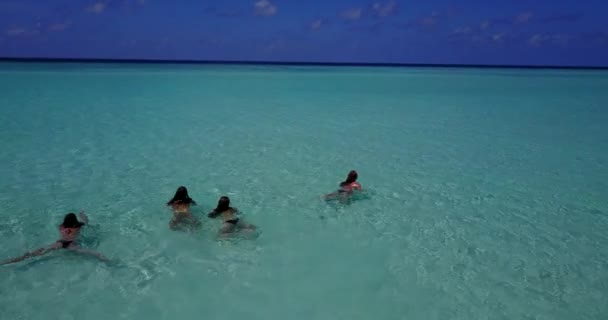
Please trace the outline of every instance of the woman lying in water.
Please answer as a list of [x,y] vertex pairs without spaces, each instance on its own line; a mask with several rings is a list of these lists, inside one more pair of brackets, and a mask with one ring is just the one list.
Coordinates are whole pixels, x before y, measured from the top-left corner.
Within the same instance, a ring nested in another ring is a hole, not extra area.
[[173,209],[173,217],[169,223],[169,227],[174,230],[182,230],[185,228],[195,228],[200,226],[200,221],[190,213],[190,207],[193,205],[197,205],[195,201],[189,197],[188,192],[186,187],[180,186],[177,190],[174,196],[171,200],[166,203]]
[[238,210],[236,208],[230,207],[230,200],[227,196],[223,196],[219,199],[217,207],[208,214],[208,218],[215,218],[221,215],[224,221],[224,225],[220,231],[222,234],[226,234],[231,233],[238,230],[255,230],[256,228],[254,225],[245,223],[237,217]]
[[91,255],[96,257],[103,261],[110,261],[105,257],[97,252],[78,247],[75,243],[80,233],[81,227],[89,223],[85,214],[81,211],[79,215],[82,222],[78,220],[74,213],[68,213],[64,218],[63,223],[59,226],[60,240],[57,241],[49,246],[37,249],[22,256],[5,261],[0,264],[1,265],[19,262],[29,258],[43,255],[59,249],[65,249],[76,252]]
[[363,192],[361,184],[357,182],[358,174],[355,170],[351,170],[348,175],[345,181],[341,182],[337,191],[323,196],[322,198],[326,200],[339,200],[345,203],[349,198],[349,197],[353,195],[355,191],[359,192]]

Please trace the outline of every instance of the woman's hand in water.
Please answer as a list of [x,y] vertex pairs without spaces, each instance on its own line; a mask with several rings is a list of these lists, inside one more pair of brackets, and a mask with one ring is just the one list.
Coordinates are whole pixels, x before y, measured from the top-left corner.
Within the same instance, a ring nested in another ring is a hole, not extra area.
[[68,249],[82,254],[84,254],[96,257],[100,260],[106,262],[110,262],[112,261],[100,253],[95,251],[90,250],[81,248],[79,247],[73,246]]
[[88,224],[88,217],[85,215],[84,210],[81,210],[79,213],[79,215],[80,219],[83,223]]

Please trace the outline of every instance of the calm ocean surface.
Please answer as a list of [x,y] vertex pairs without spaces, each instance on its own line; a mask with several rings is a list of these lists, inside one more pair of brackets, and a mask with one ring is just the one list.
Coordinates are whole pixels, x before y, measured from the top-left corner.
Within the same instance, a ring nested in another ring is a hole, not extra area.
[[[0,261],[57,241],[57,227],[65,213],[85,208],[92,223],[84,232],[81,245],[101,252],[118,262],[112,265],[64,251],[13,265],[0,266],[0,311],[2,319],[451,319],[608,319],[608,71],[321,67],[0,63]],[[204,217],[222,195],[229,195],[246,220],[260,227],[258,238],[217,241],[216,234],[222,223]],[[199,204],[193,211],[204,221],[200,232],[186,233],[168,230],[171,212],[163,205],[182,184]],[[351,168],[357,170],[368,197],[348,205],[326,204],[318,196],[333,191]]]

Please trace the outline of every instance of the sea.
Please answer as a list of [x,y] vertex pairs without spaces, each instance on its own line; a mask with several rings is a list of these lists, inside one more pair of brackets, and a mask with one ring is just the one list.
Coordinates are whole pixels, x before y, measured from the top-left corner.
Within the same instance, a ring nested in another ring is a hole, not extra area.
[[[1,62],[0,75],[0,261],[51,245],[59,239],[58,227],[67,213],[84,210],[90,219],[77,245],[106,255],[110,263],[68,250],[58,250],[17,263],[0,266],[0,319],[321,319],[325,320],[476,319],[608,319],[608,70],[279,65],[82,63]],[[173,212],[165,205],[179,186],[185,186],[196,203],[191,212],[201,221],[201,228],[178,232],[168,227]],[[221,196],[229,196],[241,219],[258,227],[255,233],[219,236],[222,221],[206,218]],[[364,191],[347,201],[324,201],[322,195],[335,191],[351,169],[357,171]]]

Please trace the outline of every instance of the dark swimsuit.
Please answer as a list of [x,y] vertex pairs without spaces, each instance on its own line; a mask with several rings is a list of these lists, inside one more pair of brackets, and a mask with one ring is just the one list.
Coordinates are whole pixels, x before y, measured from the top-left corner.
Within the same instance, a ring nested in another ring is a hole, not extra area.
[[[62,245],[62,248],[67,248],[75,241],[73,240],[60,240],[56,241]],[[72,232],[73,231],[69,229],[71,228],[65,228],[68,230],[66,232],[69,236]],[[86,224],[79,222],[79,226],[78,229]]]
[[354,189],[352,186],[348,185],[344,186],[340,186],[337,192],[341,194],[344,193],[352,193]]
[[59,243],[62,245],[62,248],[67,248],[75,241],[59,240],[56,242]]
[[235,219],[227,220],[225,222],[233,225],[237,225],[238,221],[239,223],[239,218],[233,218]]
[[[225,210],[221,212],[218,212],[215,208],[209,215],[209,217],[215,217],[220,215],[229,210],[232,210],[233,214],[236,210],[234,208],[230,207]],[[238,224],[239,220],[239,218],[233,218],[229,220],[226,220],[223,222],[231,224],[235,226]]]

